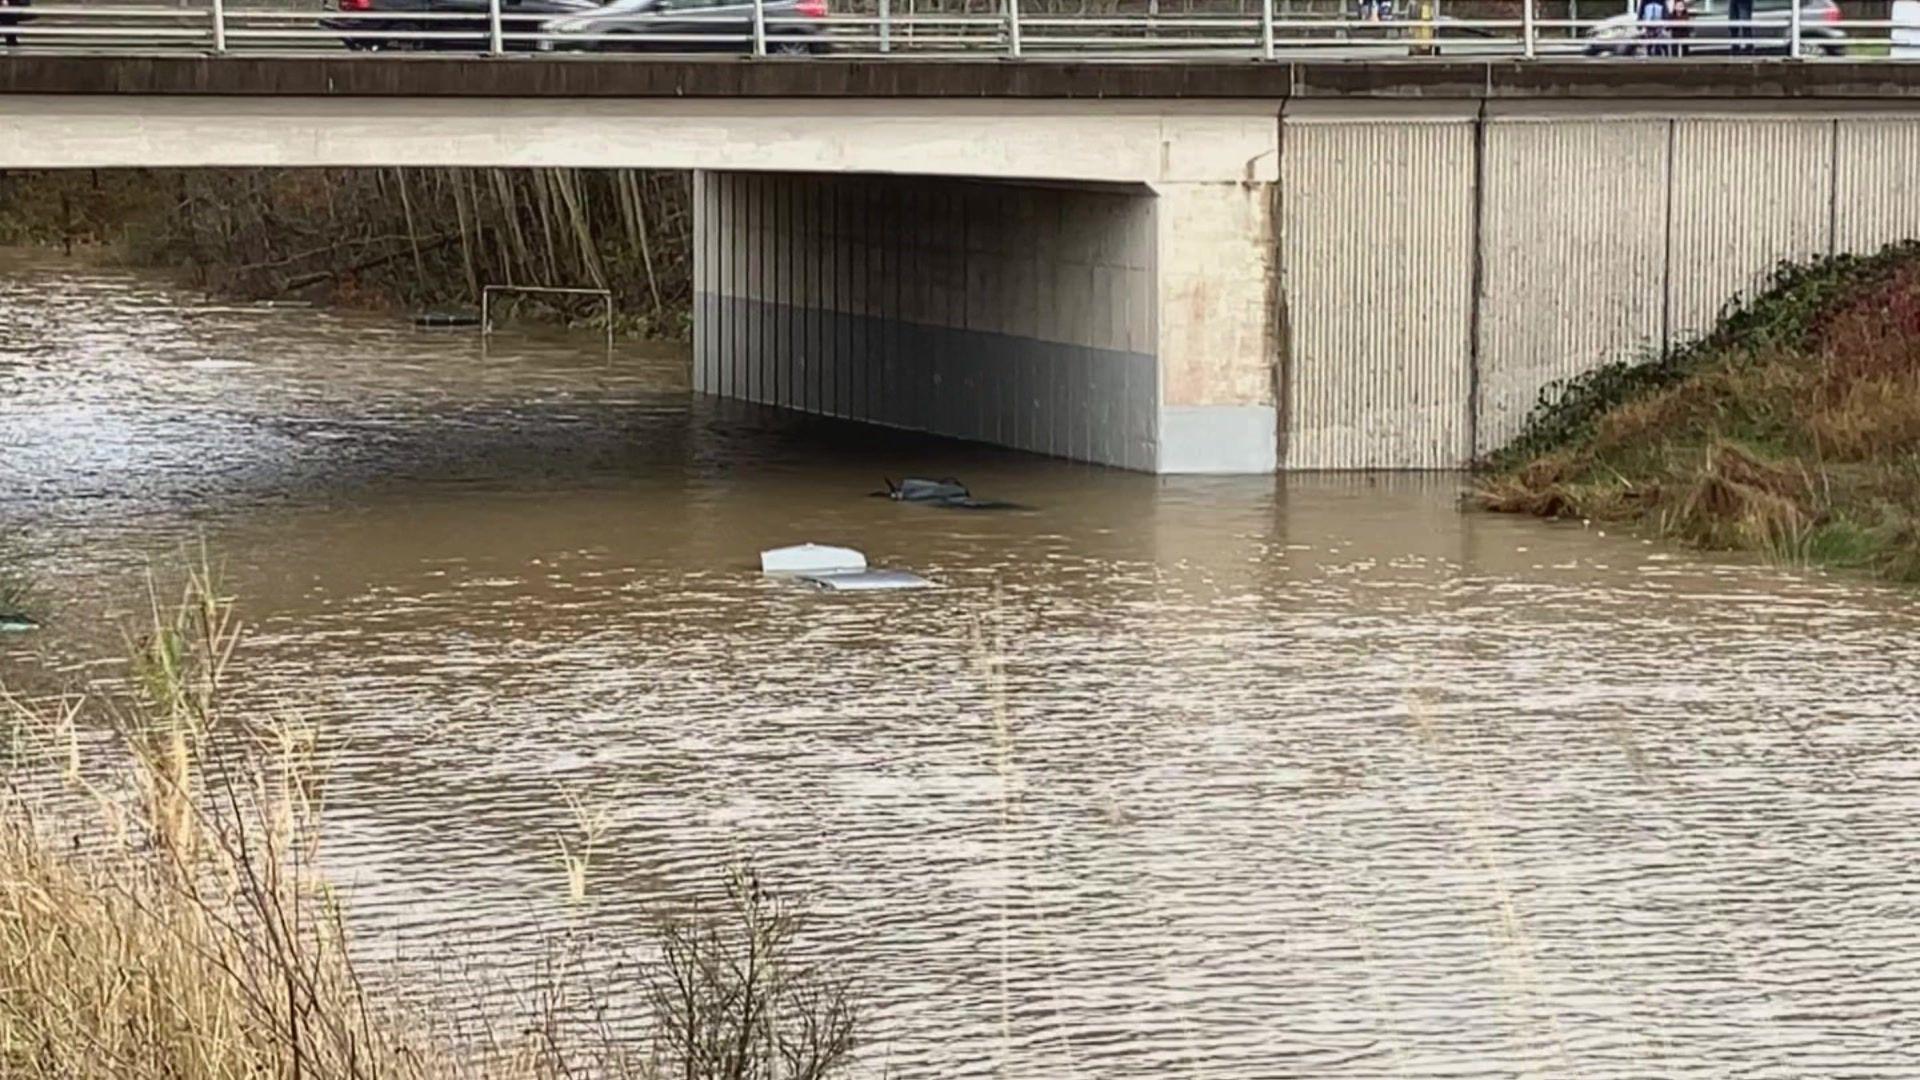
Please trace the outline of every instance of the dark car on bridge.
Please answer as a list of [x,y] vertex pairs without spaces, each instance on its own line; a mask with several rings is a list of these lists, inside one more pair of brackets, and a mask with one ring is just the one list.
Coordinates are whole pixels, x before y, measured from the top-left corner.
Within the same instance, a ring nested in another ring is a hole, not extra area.
[[[396,49],[487,51],[492,40],[488,0],[337,0],[336,11],[357,16],[376,15],[392,17],[325,20],[322,25],[327,29],[349,35],[342,39],[349,49],[369,51]],[[602,0],[500,0],[501,23],[504,34],[528,34],[538,32],[542,24],[553,18],[590,12],[602,7]],[[535,47],[531,41],[505,41],[508,50],[529,51]],[[425,37],[421,34],[446,35]]]

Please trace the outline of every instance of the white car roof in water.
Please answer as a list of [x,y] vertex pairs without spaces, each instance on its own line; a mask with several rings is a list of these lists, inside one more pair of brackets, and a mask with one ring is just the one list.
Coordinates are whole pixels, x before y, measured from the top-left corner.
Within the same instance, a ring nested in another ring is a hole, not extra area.
[[770,574],[787,574],[864,571],[868,565],[864,554],[854,549],[821,544],[807,543],[762,551],[760,556],[762,572]]

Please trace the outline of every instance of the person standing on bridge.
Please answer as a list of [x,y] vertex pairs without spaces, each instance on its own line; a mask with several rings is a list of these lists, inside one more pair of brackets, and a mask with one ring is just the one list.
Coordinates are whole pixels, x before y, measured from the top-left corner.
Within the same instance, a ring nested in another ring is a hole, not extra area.
[[[28,16],[20,15],[12,15],[0,10],[0,28],[10,28],[26,21]],[[8,8],[24,8],[30,6],[30,0],[0,0],[0,9]],[[11,49],[20,47],[19,36],[9,30],[4,36],[4,47]]]
[[1664,43],[1669,35],[1665,23],[1667,19],[1667,8],[1665,0],[1641,0],[1638,11],[1641,38],[1646,42],[1645,54],[1649,56],[1666,56],[1670,48]]
[[[1755,51],[1751,41],[1753,34],[1752,22],[1754,9],[1754,0],[1729,0],[1728,11],[1728,23],[1731,37],[1735,42],[1730,51],[1735,54],[1751,54]],[[1791,0],[1796,3],[1802,0]]]
[[1690,23],[1692,16],[1690,0],[1668,0],[1668,20],[1674,24],[1670,30],[1674,43],[1670,54],[1685,58],[1688,54],[1688,47],[1686,43],[1693,33]]

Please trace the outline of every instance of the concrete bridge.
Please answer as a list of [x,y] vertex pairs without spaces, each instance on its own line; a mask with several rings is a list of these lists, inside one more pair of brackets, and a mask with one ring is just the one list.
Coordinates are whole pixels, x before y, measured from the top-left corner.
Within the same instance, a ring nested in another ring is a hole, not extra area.
[[1870,248],[1920,233],[1920,66],[1903,64],[1472,62],[1214,64],[509,60],[316,57],[20,57],[0,60],[0,168],[171,166],[548,166],[686,168],[696,172],[696,386],[711,393],[1154,472],[1457,468],[1512,435],[1542,388],[1559,378],[1691,336],[1783,259]]

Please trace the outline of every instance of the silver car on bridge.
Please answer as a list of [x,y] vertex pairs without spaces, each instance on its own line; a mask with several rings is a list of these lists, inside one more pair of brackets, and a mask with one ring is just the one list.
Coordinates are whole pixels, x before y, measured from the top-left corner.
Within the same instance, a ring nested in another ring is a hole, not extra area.
[[[555,50],[703,52],[755,52],[755,5],[741,0],[613,0],[594,11],[550,20],[541,29],[549,37],[541,42],[541,49]],[[765,51],[779,56],[825,52],[824,21],[828,13],[826,0],[763,0],[760,9],[765,25]]]

